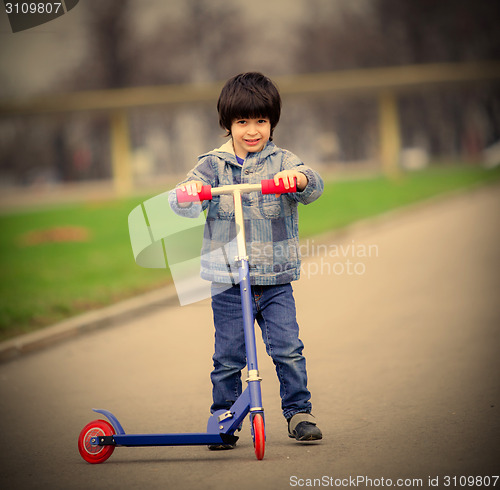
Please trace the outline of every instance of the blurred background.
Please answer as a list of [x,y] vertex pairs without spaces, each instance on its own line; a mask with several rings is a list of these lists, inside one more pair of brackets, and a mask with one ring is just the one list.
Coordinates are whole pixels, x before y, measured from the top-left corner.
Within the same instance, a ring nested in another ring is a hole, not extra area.
[[[195,164],[197,155],[223,144],[223,131],[217,125],[216,101],[224,80],[242,71],[259,70],[276,81],[282,92],[285,107],[274,140],[323,173],[326,180],[383,175],[393,180],[410,171],[437,168],[495,169],[500,162],[500,3],[495,0],[421,0],[412,3],[395,0],[255,0],[251,2],[212,0],[84,0],[57,20],[13,34],[6,14],[0,14],[0,206],[3,232],[1,256],[4,279],[1,294],[0,324],[9,330],[31,328],[165,282],[165,275],[149,276],[140,284],[131,253],[125,222],[128,212],[149,193],[170,188]],[[384,210],[370,201],[361,213],[337,220],[339,225]],[[55,203],[87,203],[85,208],[60,208],[42,216],[41,207]],[[431,174],[416,199],[427,197],[438,176]],[[107,267],[116,258],[113,268],[98,277],[86,277],[93,271]],[[391,206],[404,204],[411,191],[403,191]],[[445,190],[449,188],[450,174],[439,174]],[[81,268],[63,275],[70,263]],[[69,292],[68,281],[80,287]],[[22,299],[31,303],[29,307],[17,305]],[[382,186],[378,191],[387,196],[388,188]],[[127,269],[129,282],[120,274]],[[325,200],[324,213],[331,216]],[[322,231],[311,227],[309,234]],[[116,197],[127,200],[109,202]]]
[[[214,85],[201,102],[184,96],[181,104],[154,102],[154,92],[145,104],[145,96],[134,105],[125,91],[118,103],[126,107],[127,140],[132,176],[125,176],[138,186],[169,174],[181,174],[193,166],[197,155],[222,143],[215,107],[218,89],[227,78],[243,71],[258,70],[284,84],[296,75],[418,65],[494,61],[500,58],[500,4],[494,0],[456,0],[405,2],[394,0],[315,0],[232,2],[209,0],[164,1],[160,0],[86,0],[62,17],[32,29],[12,34],[6,15],[1,15],[0,97],[3,111],[0,121],[0,180],[2,187],[111,179],[115,171],[112,160],[112,113],[103,101],[93,105],[89,96],[64,109],[60,99],[48,97],[54,94],[182,84]],[[422,166],[431,158],[477,162],[484,158],[484,150],[500,140],[500,103],[497,65],[495,77],[484,68],[473,69],[474,83],[460,83],[460,75],[445,75],[440,85],[430,83],[440,78],[439,71],[416,73],[420,81],[399,93],[396,100],[402,163]],[[404,72],[388,72],[370,86],[371,71],[360,72],[350,81],[353,88],[362,86],[363,90],[320,92],[311,99],[306,82],[284,91],[285,102],[282,121],[276,133],[277,143],[315,164],[376,165],[380,157],[379,110],[381,89],[406,78]],[[45,101],[45,111],[35,109]]]

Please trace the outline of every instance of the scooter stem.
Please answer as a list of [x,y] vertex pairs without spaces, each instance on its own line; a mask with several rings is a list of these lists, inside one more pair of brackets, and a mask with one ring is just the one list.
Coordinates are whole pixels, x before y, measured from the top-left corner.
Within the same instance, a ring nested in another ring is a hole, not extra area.
[[237,235],[237,244],[238,256],[236,259],[239,263],[239,270],[240,288],[245,339],[247,358],[248,376],[247,381],[249,386],[250,396],[250,411],[262,411],[262,401],[260,387],[259,383],[260,379],[258,368],[255,337],[253,309],[250,282],[249,265],[246,250],[245,230],[243,214],[241,194],[240,190],[237,188],[233,190],[233,194],[235,213],[235,220]]
[[247,258],[246,248],[245,231],[243,214],[241,193],[239,189],[235,189],[233,192],[234,205],[235,211],[235,216],[237,247],[238,253],[237,262]]

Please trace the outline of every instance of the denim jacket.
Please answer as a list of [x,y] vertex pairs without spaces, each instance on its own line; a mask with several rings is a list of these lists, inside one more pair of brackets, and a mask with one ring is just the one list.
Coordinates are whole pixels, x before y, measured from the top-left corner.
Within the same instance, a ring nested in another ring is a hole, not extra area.
[[[213,187],[231,184],[248,183],[259,183],[264,179],[270,179],[281,170],[295,169],[305,174],[309,182],[303,191],[282,195],[276,198],[275,194],[263,195],[258,191],[242,195],[242,200],[247,250],[249,260],[251,284],[262,285],[274,285],[287,283],[299,279],[301,264],[299,250],[298,221],[298,212],[297,207],[299,203],[308,204],[316,200],[323,193],[323,182],[319,174],[302,163],[298,157],[286,150],[278,148],[273,142],[269,141],[262,151],[248,154],[242,165],[238,163],[234,153],[232,141],[230,140],[221,147],[200,156],[197,166],[189,172],[186,179],[177,185],[181,185],[191,180],[198,180]],[[179,215],[196,218],[202,210],[207,210],[201,257],[201,277],[212,282],[234,284],[238,282],[236,232],[233,197],[229,195],[214,196],[212,200],[196,203],[186,208],[179,208],[174,191],[169,195],[169,202],[173,210]]]

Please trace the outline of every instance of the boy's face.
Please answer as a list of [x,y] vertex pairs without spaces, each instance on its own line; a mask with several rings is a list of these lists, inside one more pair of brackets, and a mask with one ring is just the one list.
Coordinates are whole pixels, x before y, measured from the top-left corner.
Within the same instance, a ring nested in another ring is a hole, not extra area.
[[261,151],[265,146],[270,138],[271,128],[270,120],[266,118],[247,118],[243,119],[236,119],[232,122],[231,129],[231,133],[235,152],[238,157],[245,158],[249,152],[253,153]]

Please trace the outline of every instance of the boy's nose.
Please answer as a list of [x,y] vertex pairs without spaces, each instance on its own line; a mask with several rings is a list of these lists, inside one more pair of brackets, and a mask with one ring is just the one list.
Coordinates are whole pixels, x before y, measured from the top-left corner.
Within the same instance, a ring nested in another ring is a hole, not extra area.
[[257,127],[253,125],[249,125],[247,128],[247,134],[250,135],[256,135],[258,132]]

